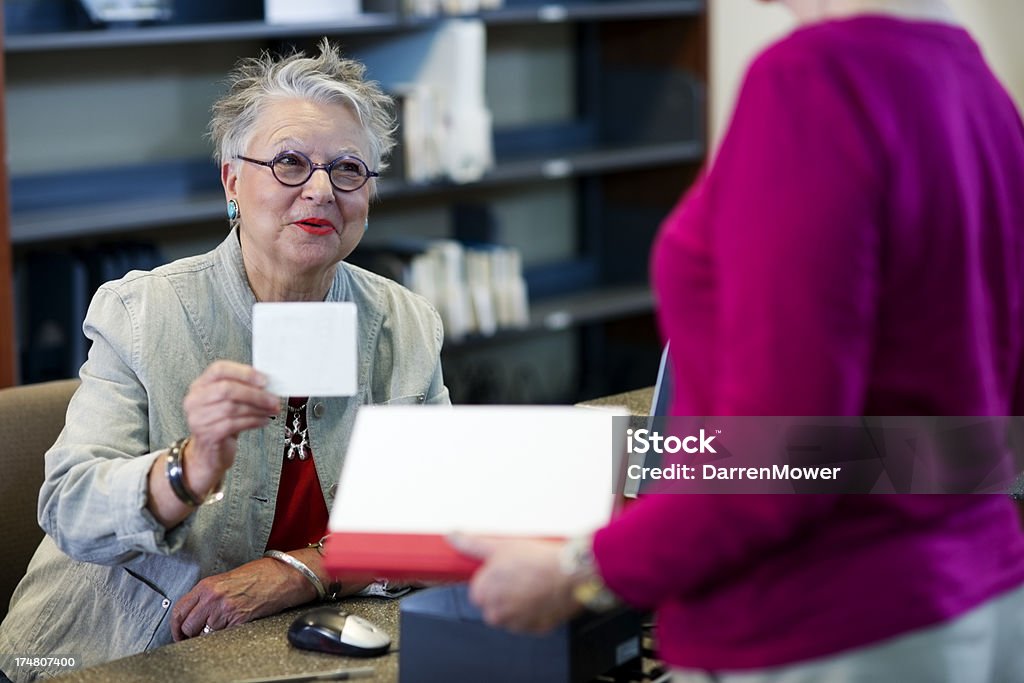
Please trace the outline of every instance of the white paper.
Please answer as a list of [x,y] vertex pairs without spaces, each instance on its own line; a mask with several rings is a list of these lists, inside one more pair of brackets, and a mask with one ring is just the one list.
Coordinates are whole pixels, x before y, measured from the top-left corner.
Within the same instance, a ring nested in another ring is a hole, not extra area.
[[[627,415],[624,409],[600,410],[562,406],[361,406],[346,456],[329,525],[332,532],[447,534],[456,531],[494,535],[568,537],[592,531],[609,520],[617,499],[612,492],[616,468],[622,466],[624,443],[616,443],[613,434],[613,415]],[[617,450],[618,464],[612,461]]]
[[269,378],[268,391],[281,396],[350,396],[357,393],[357,348],[356,305],[348,302],[288,302],[284,303],[256,303],[253,309],[253,342],[252,365]]

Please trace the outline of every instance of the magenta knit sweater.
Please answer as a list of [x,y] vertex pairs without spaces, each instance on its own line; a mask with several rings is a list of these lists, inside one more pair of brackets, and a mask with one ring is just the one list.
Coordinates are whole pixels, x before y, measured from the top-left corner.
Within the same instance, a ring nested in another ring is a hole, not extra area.
[[[675,382],[674,415],[1022,415],[1024,403],[1024,130],[1014,106],[966,32],[952,26],[869,16],[803,27],[762,54],[749,71],[730,127],[712,167],[665,222],[652,259],[662,331],[670,339]],[[595,537],[595,553],[603,577],[616,592],[635,605],[657,607],[661,656],[672,665],[716,669],[762,668],[829,655],[944,621],[1024,582],[1024,538],[1009,500],[995,496],[661,496],[647,496]]]

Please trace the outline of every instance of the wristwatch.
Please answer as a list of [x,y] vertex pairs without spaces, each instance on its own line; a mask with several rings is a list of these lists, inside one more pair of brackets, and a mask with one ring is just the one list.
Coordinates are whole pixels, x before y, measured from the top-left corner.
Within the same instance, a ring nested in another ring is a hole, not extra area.
[[[327,586],[325,590],[325,595],[324,599],[331,601],[336,601],[340,599],[340,593],[343,587],[342,582],[333,579]],[[321,557],[324,555],[324,545],[326,540],[330,534],[324,536],[316,543],[312,543],[307,546],[310,548],[314,548]]]
[[566,542],[561,551],[560,560],[560,568],[563,573],[573,579],[572,593],[575,600],[588,610],[595,612],[602,612],[610,610],[618,604],[618,600],[606,585],[598,573],[592,550],[592,538],[588,535],[573,538]]

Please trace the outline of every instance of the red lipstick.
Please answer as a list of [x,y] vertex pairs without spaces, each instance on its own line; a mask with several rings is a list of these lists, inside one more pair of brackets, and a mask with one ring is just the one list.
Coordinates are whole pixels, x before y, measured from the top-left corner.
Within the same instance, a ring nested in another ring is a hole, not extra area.
[[313,217],[292,223],[309,234],[321,236],[329,234],[335,231],[333,223],[326,219]]

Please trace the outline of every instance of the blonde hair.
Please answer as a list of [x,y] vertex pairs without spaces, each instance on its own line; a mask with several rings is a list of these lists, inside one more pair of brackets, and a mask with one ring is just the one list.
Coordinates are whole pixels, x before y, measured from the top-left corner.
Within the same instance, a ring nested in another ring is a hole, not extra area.
[[245,58],[239,61],[229,76],[227,93],[213,104],[208,134],[214,145],[214,157],[219,165],[244,153],[259,116],[268,101],[285,98],[294,98],[323,104],[344,103],[351,109],[367,134],[370,158],[365,160],[372,170],[382,170],[387,167],[386,157],[394,145],[395,122],[392,99],[384,93],[376,82],[364,80],[365,66],[357,61],[343,57],[339,49],[323,37],[318,46],[321,53],[315,57],[306,57],[301,51],[285,56],[273,56],[268,51],[255,58]]

